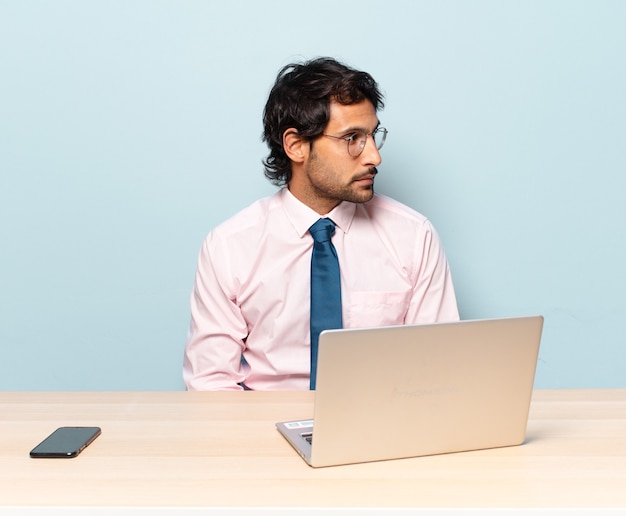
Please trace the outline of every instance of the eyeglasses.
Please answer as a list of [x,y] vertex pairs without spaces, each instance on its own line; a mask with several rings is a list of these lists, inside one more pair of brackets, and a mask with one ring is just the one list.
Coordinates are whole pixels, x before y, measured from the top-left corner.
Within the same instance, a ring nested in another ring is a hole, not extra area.
[[338,140],[343,140],[347,142],[347,147],[349,155],[353,157],[357,157],[361,155],[367,143],[367,137],[371,135],[376,146],[376,148],[380,150],[384,145],[388,132],[386,128],[382,127],[379,127],[371,133],[367,133],[364,131],[355,131],[344,136],[336,136],[325,134],[321,135]]

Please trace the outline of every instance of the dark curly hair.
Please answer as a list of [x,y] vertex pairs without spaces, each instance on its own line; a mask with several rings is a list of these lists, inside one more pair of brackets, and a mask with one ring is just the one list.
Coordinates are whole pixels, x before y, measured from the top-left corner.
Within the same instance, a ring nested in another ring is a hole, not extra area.
[[371,74],[353,69],[331,58],[324,57],[301,63],[290,64],[282,68],[270,93],[263,114],[264,131],[262,140],[267,143],[270,150],[269,156],[263,162],[265,169],[265,176],[274,184],[280,186],[288,184],[291,178],[291,162],[283,148],[283,134],[289,128],[295,128],[301,137],[312,140],[321,135],[329,121],[331,100],[346,105],[354,104],[368,99],[377,111],[384,107],[383,96]]

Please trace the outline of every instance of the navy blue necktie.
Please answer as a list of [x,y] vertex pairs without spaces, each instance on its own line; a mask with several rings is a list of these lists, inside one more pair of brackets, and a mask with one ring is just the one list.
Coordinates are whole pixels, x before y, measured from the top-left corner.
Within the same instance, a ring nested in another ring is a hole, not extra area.
[[317,360],[319,335],[322,330],[341,328],[342,322],[340,273],[336,250],[331,240],[335,230],[335,225],[331,219],[321,218],[309,230],[314,240],[311,262],[310,324],[311,350],[311,360],[310,389],[315,389],[316,381]]

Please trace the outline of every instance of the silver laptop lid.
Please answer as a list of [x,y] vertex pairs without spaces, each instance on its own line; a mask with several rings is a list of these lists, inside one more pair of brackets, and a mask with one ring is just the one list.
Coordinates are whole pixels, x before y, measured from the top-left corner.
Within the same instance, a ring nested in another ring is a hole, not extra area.
[[320,335],[317,386],[315,402],[313,444],[309,463],[314,467],[471,450],[521,444],[524,440],[543,321],[541,316],[484,320],[364,329],[327,330]]

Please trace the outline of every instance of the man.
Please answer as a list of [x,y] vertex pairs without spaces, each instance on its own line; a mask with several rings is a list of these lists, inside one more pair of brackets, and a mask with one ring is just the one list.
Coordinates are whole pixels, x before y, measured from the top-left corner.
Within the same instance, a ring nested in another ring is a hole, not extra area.
[[265,175],[281,189],[271,197],[259,200],[210,232],[200,253],[195,284],[191,298],[191,320],[182,373],[188,390],[248,389],[269,390],[313,388],[315,358],[311,356],[312,264],[313,237],[308,229],[321,218],[333,221],[332,252],[338,259],[340,282],[339,325],[348,328],[458,320],[459,316],[448,264],[436,232],[425,217],[400,203],[374,193],[374,184],[387,131],[380,126],[377,111],[383,107],[382,95],[372,77],[327,57],[287,66],[280,71],[264,110],[264,138],[271,152],[265,162]]

